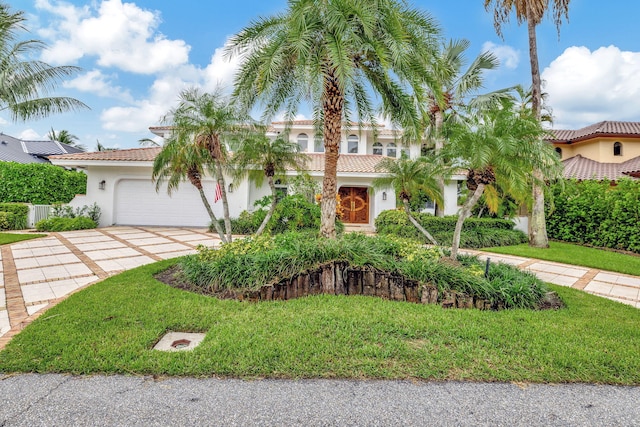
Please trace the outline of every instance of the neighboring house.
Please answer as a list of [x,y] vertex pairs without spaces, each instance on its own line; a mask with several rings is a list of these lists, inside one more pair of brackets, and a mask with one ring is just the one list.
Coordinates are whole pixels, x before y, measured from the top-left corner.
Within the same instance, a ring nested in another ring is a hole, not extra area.
[[[198,193],[193,186],[185,182],[169,196],[164,185],[157,191],[151,177],[153,160],[162,148],[151,147],[102,152],[59,155],[51,158],[53,164],[85,170],[88,176],[87,195],[74,199],[73,204],[79,205],[97,203],[102,210],[100,225],[208,226],[209,219]],[[338,169],[338,186],[344,211],[344,222],[372,226],[377,215],[384,210],[395,209],[395,194],[392,189],[376,190],[371,187],[372,180],[382,174],[375,171],[375,166],[383,156],[399,157],[402,151],[413,157],[420,155],[420,146],[403,146],[399,141],[395,132],[378,125],[376,136],[371,128],[359,130],[355,125],[351,131],[343,133]],[[295,121],[289,130],[289,139],[298,143],[302,151],[309,155],[308,174],[321,184],[324,171],[324,157],[322,140],[315,137],[313,121]],[[233,183],[227,178],[230,215],[235,218],[244,210],[253,211],[255,202],[271,192],[267,185],[257,188],[247,180]],[[455,176],[446,184],[445,199],[445,214],[450,215],[457,212],[458,181],[464,180],[465,176]],[[213,178],[207,177],[203,181],[216,215],[222,217],[222,202],[213,203],[214,183]],[[267,133],[273,137],[286,132],[285,122],[273,122]],[[152,133],[165,137],[171,131],[170,127],[150,127]],[[289,171],[289,175],[295,175],[296,171]]]
[[587,179],[606,179],[616,180],[622,177],[640,178],[640,122],[603,121],[577,130],[553,130],[554,138],[549,140],[554,146],[564,163],[564,177],[582,180]]
[[48,156],[53,155],[80,153],[84,151],[75,147],[55,141],[48,140],[34,141],[22,140],[0,133],[0,161],[7,161],[21,163],[49,163]]

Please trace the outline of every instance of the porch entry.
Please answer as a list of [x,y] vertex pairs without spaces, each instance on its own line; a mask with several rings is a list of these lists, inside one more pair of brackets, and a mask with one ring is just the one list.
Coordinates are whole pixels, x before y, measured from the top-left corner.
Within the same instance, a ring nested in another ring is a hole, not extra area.
[[341,220],[346,223],[369,224],[369,196],[367,187],[340,187],[339,192],[340,198],[343,209]]

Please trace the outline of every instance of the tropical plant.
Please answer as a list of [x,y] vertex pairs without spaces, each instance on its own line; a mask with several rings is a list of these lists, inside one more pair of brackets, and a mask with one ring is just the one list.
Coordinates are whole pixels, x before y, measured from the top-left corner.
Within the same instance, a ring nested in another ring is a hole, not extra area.
[[476,122],[471,126],[458,126],[447,148],[451,150],[449,155],[458,159],[460,167],[467,169],[467,186],[470,192],[458,216],[452,244],[451,258],[456,259],[460,243],[460,235],[464,222],[471,214],[473,208],[483,194],[488,208],[493,211],[497,210],[499,203],[498,188],[518,201],[524,200],[527,196],[531,183],[536,177],[531,175],[531,169],[536,168],[543,173],[543,178],[552,179],[559,177],[562,167],[552,146],[541,139],[546,133],[534,115],[523,114],[515,109],[512,101],[503,101],[501,106],[492,108],[476,118]]
[[299,153],[299,145],[279,136],[273,140],[263,134],[258,134],[252,137],[241,139],[236,147],[232,160],[234,179],[248,177],[250,181],[255,183],[257,187],[261,187],[265,178],[271,191],[271,200],[270,207],[262,223],[255,234],[260,235],[264,230],[275,210],[278,199],[275,183],[275,177],[279,176],[283,179],[287,168],[300,172],[305,168],[308,159],[306,155]]
[[211,164],[213,173],[221,192],[226,237],[225,241],[232,241],[231,223],[224,174],[223,172],[228,160],[227,147],[248,136],[255,131],[252,120],[248,114],[242,111],[223,94],[222,88],[217,87],[212,93],[204,93],[195,88],[186,89],[180,93],[178,106],[170,110],[161,121],[171,126],[172,131],[169,141],[173,140],[178,141],[179,145],[190,144],[198,147],[196,151],[200,154],[204,149],[209,158],[202,158],[198,155],[194,159]]
[[145,147],[158,147],[162,145],[155,140],[150,138],[142,138],[138,140],[140,146]]
[[0,111],[8,110],[13,121],[44,118],[52,114],[88,108],[85,104],[75,98],[49,96],[61,80],[78,72],[80,68],[71,66],[51,66],[41,61],[29,59],[36,56],[46,46],[43,42],[33,39],[27,39],[24,34],[27,30],[24,24],[26,20],[23,11],[13,11],[8,4],[0,3],[0,67],[2,71],[0,75]]
[[152,175],[152,179],[156,182],[156,190],[158,192],[163,182],[167,181],[167,191],[169,195],[178,188],[180,183],[186,179],[198,190],[203,204],[223,243],[228,241],[224,231],[220,225],[214,213],[203,189],[202,180],[205,171],[205,167],[210,165],[207,151],[205,147],[191,143],[182,139],[170,137],[154,160]]
[[51,131],[47,134],[47,138],[50,140],[65,144],[79,149],[85,151],[86,147],[82,144],[78,143],[78,137],[66,130],[61,130],[56,133],[52,126]]
[[226,50],[227,54],[239,56],[242,62],[235,81],[235,94],[247,108],[261,101],[265,107],[262,119],[266,121],[283,110],[286,121],[292,121],[301,103],[308,102],[311,106],[317,130],[323,136],[325,152],[325,165],[321,200],[322,218],[320,232],[323,237],[336,238],[335,221],[337,185],[337,165],[343,125],[348,129],[355,112],[360,127],[365,123],[375,128],[377,111],[373,108],[373,95],[377,94],[382,102],[382,113],[403,127],[406,133],[419,133],[421,124],[412,97],[404,89],[409,86],[418,96],[422,93],[425,82],[429,79],[428,64],[435,50],[437,26],[429,15],[412,8],[403,0],[381,0],[371,1],[351,0],[329,1],[305,0],[288,0],[288,11],[271,17],[259,19],[232,37]]
[[[460,114],[467,105],[479,108],[485,108],[505,97],[509,97],[508,88],[484,94],[476,93],[483,87],[483,72],[498,68],[499,62],[496,56],[489,52],[484,52],[478,55],[465,70],[466,62],[465,53],[471,43],[467,40],[452,40],[445,44],[443,43],[438,51],[429,71],[432,76],[427,88],[425,100],[420,104],[427,121],[427,138],[433,142],[436,154],[440,154],[445,142],[445,119],[451,121],[457,121],[464,117]],[[441,205],[436,204],[436,216],[445,216]],[[444,192],[444,177],[439,177],[438,184],[441,192]]]
[[443,198],[439,183],[439,179],[444,173],[441,163],[434,158],[419,157],[415,159],[410,159],[402,155],[399,159],[387,158],[382,159],[376,166],[376,170],[380,172],[385,171],[387,176],[376,178],[373,182],[374,188],[393,188],[397,196],[402,203],[407,216],[410,222],[433,244],[437,246],[438,242],[434,238],[411,214],[410,203],[412,198],[420,193],[425,194],[438,203],[442,203]]
[[107,147],[104,145],[98,140],[96,140],[96,146],[95,150],[98,152],[107,151],[113,151],[118,149],[111,147]]
[[[495,31],[502,38],[502,25],[508,22],[513,11],[519,24],[527,22],[532,83],[531,108],[536,119],[541,120],[542,114],[542,87],[538,58],[536,28],[549,10],[553,10],[553,19],[559,34],[563,18],[568,19],[568,13],[570,0],[484,0],[485,10],[493,10]],[[532,189],[532,196],[533,200],[529,224],[529,237],[530,245],[536,247],[548,247],[548,241],[545,218],[544,190],[540,183],[543,179],[542,172],[534,169],[535,178]]]

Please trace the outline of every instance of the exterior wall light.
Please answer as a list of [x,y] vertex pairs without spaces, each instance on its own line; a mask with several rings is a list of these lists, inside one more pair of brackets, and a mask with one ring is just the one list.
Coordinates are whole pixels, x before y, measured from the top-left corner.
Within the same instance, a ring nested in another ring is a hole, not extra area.
[[385,201],[387,200],[387,194],[388,193],[384,192],[382,194],[382,200]]
[[99,182],[99,189],[101,190],[105,190],[106,182],[107,181],[103,180]]
[[233,193],[234,190],[233,183],[230,183],[228,187],[228,191],[229,193]]

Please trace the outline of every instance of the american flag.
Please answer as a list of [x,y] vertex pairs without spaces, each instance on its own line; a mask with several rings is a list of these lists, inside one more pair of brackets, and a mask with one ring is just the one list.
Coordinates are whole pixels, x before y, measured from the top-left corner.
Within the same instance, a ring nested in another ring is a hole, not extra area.
[[219,181],[216,185],[215,193],[214,198],[214,203],[217,203],[222,197],[222,193],[220,184]]

